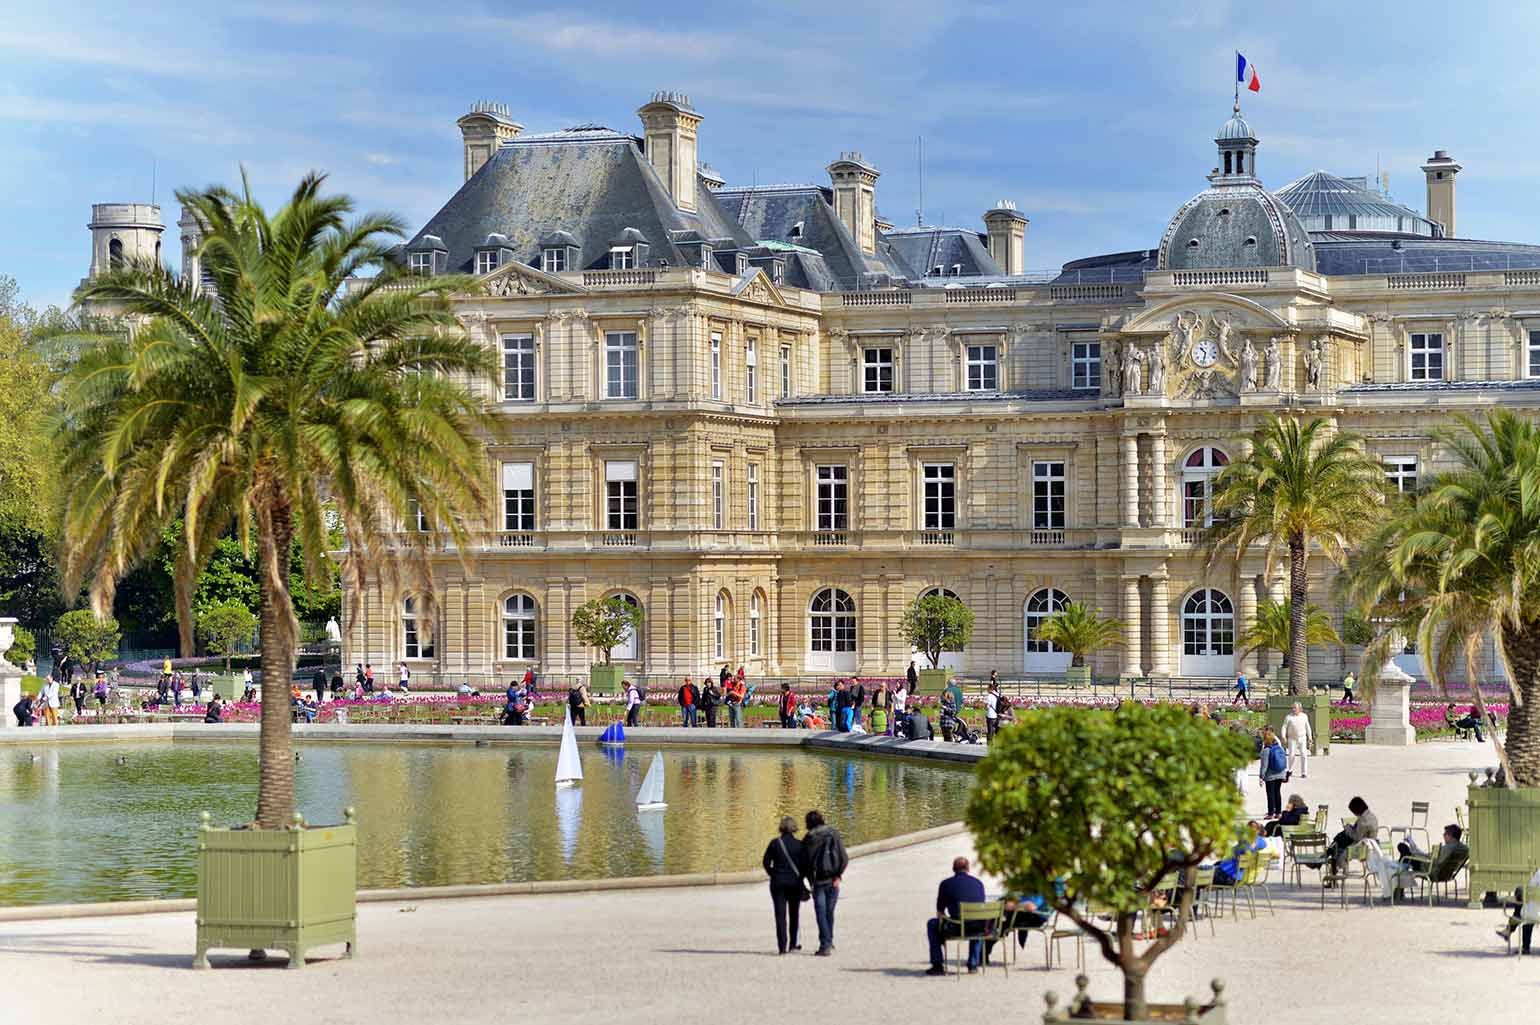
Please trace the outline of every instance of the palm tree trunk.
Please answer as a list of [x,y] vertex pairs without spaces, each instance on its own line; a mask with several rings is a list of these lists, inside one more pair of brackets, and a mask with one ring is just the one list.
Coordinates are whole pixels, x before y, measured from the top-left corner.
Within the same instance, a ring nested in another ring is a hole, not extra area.
[[1513,681],[1517,700],[1511,700],[1507,722],[1505,747],[1511,774],[1510,785],[1524,787],[1540,787],[1540,623],[1528,622],[1516,629],[1507,625],[1503,627],[1501,640]]
[[1308,577],[1305,539],[1300,534],[1289,538],[1290,578],[1290,626],[1289,649],[1290,660],[1289,673],[1289,688],[1292,695],[1304,695],[1309,693],[1306,635],[1306,617],[1308,602]]
[[292,519],[287,500],[280,500],[267,516],[256,516],[259,569],[261,649],[260,658],[262,697],[259,740],[259,788],[256,824],[261,829],[284,829],[292,824],[294,797],[290,683],[293,667],[292,627],[284,621],[292,616],[285,578],[292,537]]

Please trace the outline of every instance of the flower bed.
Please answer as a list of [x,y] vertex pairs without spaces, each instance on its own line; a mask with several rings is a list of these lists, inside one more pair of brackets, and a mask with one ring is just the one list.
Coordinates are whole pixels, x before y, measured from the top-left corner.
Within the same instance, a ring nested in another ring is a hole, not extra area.
[[[1413,704],[1408,718],[1419,740],[1440,736],[1453,736],[1453,731],[1448,726],[1445,719],[1446,703]],[[1365,732],[1371,721],[1369,714],[1339,715],[1334,714],[1332,720],[1332,736],[1334,740],[1353,741],[1363,741]],[[1497,719],[1500,724],[1506,721],[1509,710],[1508,703],[1488,703],[1487,708]],[[1470,709],[1470,705],[1456,705],[1456,714],[1462,716]],[[1347,710],[1350,706],[1334,705],[1334,711]]]

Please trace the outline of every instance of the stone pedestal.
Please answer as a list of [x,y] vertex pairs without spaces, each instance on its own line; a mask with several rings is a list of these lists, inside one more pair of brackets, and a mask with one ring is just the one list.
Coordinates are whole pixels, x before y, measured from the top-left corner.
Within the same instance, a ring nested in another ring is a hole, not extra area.
[[14,642],[13,630],[19,620],[8,617],[0,617],[0,730],[16,728],[16,720],[11,710],[21,697],[22,689],[21,684],[23,671],[7,662],[3,657]]
[[1409,720],[1409,692],[1414,679],[1387,660],[1375,685],[1370,711],[1370,723],[1365,732],[1366,744],[1390,746],[1409,746],[1415,743],[1415,731]]

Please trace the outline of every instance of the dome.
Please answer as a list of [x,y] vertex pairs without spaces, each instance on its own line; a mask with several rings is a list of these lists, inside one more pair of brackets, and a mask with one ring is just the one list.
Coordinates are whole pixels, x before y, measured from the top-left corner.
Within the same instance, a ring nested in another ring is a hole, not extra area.
[[1344,232],[1358,231],[1391,232],[1430,237],[1441,235],[1441,228],[1420,213],[1395,203],[1385,196],[1369,187],[1366,178],[1345,178],[1315,170],[1278,190],[1277,197],[1293,210],[1309,232],[1327,231]]
[[1237,110],[1225,123],[1221,128],[1216,138],[1216,142],[1240,140],[1254,140],[1255,137],[1248,123]]
[[1265,267],[1296,267],[1315,271],[1315,258],[1308,235],[1293,210],[1253,179],[1212,186],[1183,205],[1171,219],[1160,242],[1158,269],[1205,269]]

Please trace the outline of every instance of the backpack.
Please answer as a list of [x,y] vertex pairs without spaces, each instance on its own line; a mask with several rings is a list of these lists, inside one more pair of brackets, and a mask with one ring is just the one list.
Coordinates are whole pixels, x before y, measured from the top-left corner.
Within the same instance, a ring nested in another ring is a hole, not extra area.
[[567,699],[569,707],[576,709],[581,707],[582,701],[580,690],[576,687],[569,690],[568,699]]
[[638,703],[645,703],[646,699],[646,691],[643,685],[637,683],[632,685],[635,691]]
[[848,859],[838,833],[830,829],[817,847],[812,860],[812,875],[814,879],[822,881],[831,880],[841,875],[847,866]]
[[1285,773],[1287,766],[1287,756],[1283,748],[1277,744],[1266,749],[1268,756],[1267,774]]

